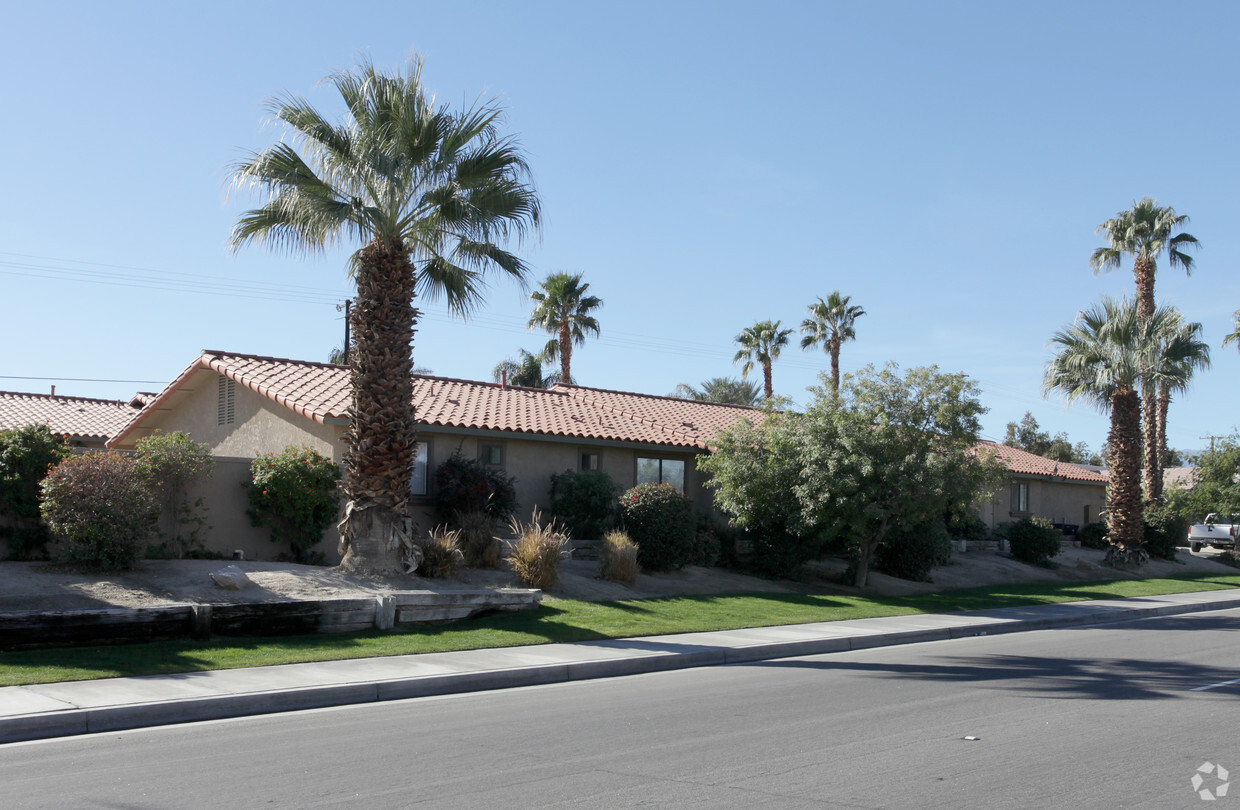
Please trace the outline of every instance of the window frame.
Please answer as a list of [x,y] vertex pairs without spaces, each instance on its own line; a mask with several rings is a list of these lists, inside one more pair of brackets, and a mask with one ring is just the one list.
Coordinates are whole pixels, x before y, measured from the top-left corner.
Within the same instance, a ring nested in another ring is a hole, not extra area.
[[[431,441],[419,440],[415,442],[414,459],[414,464],[411,470],[410,485],[410,498],[429,498],[431,486],[430,474],[431,468]],[[425,467],[422,477],[423,491],[419,492],[415,490],[415,484],[417,480],[416,472],[419,461],[419,457],[424,451],[425,457],[424,463]]]
[[[602,469],[601,461],[602,457],[602,452],[598,450],[579,450],[578,455],[578,472],[601,471]],[[592,456],[594,460],[594,465],[590,467],[585,459]]]
[[1013,482],[1011,486],[1010,499],[1010,512],[1014,515],[1020,514],[1022,515],[1030,513],[1029,506],[1029,486],[1028,482]]
[[[489,441],[487,442],[479,442],[478,447],[478,460],[484,467],[494,469],[503,469],[506,464],[506,448],[503,442],[497,442]],[[498,451],[499,461],[495,462],[489,460],[490,453],[493,449]]]
[[[646,483],[672,483],[664,478],[663,467],[665,461],[682,464],[681,483],[677,490],[683,494],[687,494],[689,464],[687,459],[682,457],[662,456],[635,456],[634,468],[635,472],[634,480],[637,484]],[[643,481],[639,480],[641,461],[658,461],[659,477],[658,481]]]

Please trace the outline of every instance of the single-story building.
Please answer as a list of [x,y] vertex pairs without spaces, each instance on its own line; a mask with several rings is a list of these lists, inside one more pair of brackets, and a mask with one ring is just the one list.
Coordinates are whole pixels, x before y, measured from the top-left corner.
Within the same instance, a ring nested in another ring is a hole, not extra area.
[[105,443],[127,425],[153,394],[136,394],[129,402],[58,395],[0,391],[0,430],[14,429],[33,424],[46,424],[53,434],[64,436],[72,446],[85,449],[104,449]]
[[989,441],[978,443],[978,450],[992,452],[1009,470],[1007,485],[997,493],[992,500],[981,505],[981,517],[991,531],[1001,523],[1033,517],[1043,517],[1055,524],[1067,527],[1079,527],[1099,520],[1100,513],[1105,509],[1107,478],[1104,473],[1079,465],[1048,459],[1020,449]]
[[[603,470],[623,489],[647,481],[672,483],[700,508],[709,509],[712,502],[695,462],[718,432],[762,412],[752,408],[568,385],[539,389],[415,374],[413,387],[418,426],[418,452],[411,493],[415,519],[421,532],[433,527],[434,470],[455,451],[513,475],[522,518],[549,503],[550,475],[570,470]],[[227,553],[241,549],[247,559],[269,559],[281,550],[268,543],[265,531],[251,527],[245,513],[248,502],[243,486],[252,459],[261,453],[279,452],[288,445],[305,445],[340,463],[345,448],[343,435],[349,424],[349,368],[340,365],[206,350],[107,443],[110,448],[132,449],[140,439],[157,431],[183,431],[209,448],[217,463],[213,478],[198,494],[211,506],[205,538],[206,548]],[[318,549],[334,561],[337,557],[334,529],[329,529]]]

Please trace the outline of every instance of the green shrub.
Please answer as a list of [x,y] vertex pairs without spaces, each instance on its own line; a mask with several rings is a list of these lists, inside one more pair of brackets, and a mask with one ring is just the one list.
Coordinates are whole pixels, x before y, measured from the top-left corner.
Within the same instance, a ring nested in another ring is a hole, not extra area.
[[988,532],[986,523],[975,513],[971,510],[951,515],[946,524],[946,530],[950,538],[956,540],[963,540],[969,542],[980,542],[985,540]]
[[436,469],[435,478],[436,490],[435,498],[437,519],[443,525],[454,526],[458,514],[463,515],[484,510],[497,521],[507,520],[516,510],[515,479],[499,470],[485,467],[476,460],[462,457],[459,452],[455,452]]
[[1106,550],[1109,545],[1109,529],[1105,522],[1098,521],[1084,525],[1079,531],[1077,537],[1082,547],[1098,550]]
[[465,558],[460,547],[460,530],[450,530],[442,526],[431,530],[429,536],[415,540],[415,544],[421,553],[421,560],[417,568],[417,573],[424,577],[444,579],[453,576]]
[[951,537],[944,521],[931,519],[922,524],[910,527],[897,527],[890,530],[876,551],[875,566],[880,571],[899,578],[922,582],[931,582],[930,572],[933,568],[950,562],[952,552]]
[[708,567],[715,566],[719,562],[721,555],[721,543],[717,534],[715,521],[704,512],[698,512],[695,517],[696,521],[696,527],[690,555],[689,564]]
[[554,520],[545,525],[541,523],[538,510],[534,510],[531,523],[525,524],[514,518],[510,521],[510,529],[516,539],[509,551],[508,562],[520,580],[531,587],[546,590],[553,586],[557,576],[560,560],[566,556],[569,537],[557,527]]
[[1044,518],[1036,517],[1031,519],[1024,519],[1007,525],[1007,538],[1011,554],[1014,558],[1035,565],[1044,565],[1061,552],[1062,535]]
[[459,532],[459,541],[466,565],[475,568],[498,568],[501,559],[500,542],[496,536],[496,524],[494,519],[487,511],[480,510],[467,513],[457,513],[455,523]]
[[823,539],[815,534],[797,534],[773,525],[748,532],[752,549],[747,567],[762,574],[783,577],[792,574],[806,562],[818,556],[823,545]]
[[644,483],[629,490],[620,497],[620,511],[623,528],[639,547],[638,560],[643,569],[656,571],[682,568],[692,560],[697,521],[688,498],[670,484]]
[[639,548],[624,531],[613,530],[605,534],[599,547],[599,575],[602,579],[632,586],[636,582],[639,571],[638,558]]
[[47,475],[42,484],[42,516],[53,535],[67,544],[67,559],[71,562],[106,570],[130,568],[139,558],[145,540],[155,528],[157,513],[156,499],[137,472],[133,457],[124,453],[92,451],[65,459]]
[[251,481],[249,485],[249,514],[253,525],[271,528],[270,541],[277,543],[287,543],[291,551],[291,559],[299,563],[322,564],[326,562],[325,554],[312,549],[319,542],[326,528],[337,520],[340,503],[339,484],[341,474],[338,466],[311,448],[290,446],[279,454],[269,453],[256,457],[251,464]]
[[1146,550],[1151,556],[1168,560],[1176,559],[1177,547],[1186,541],[1190,525],[1188,520],[1167,506],[1157,506],[1144,509],[1144,536]]
[[615,525],[617,506],[618,487],[606,473],[599,471],[586,471],[580,472],[567,471],[551,476],[550,500],[552,516],[576,539],[597,539],[603,537],[607,530]]
[[158,432],[137,442],[135,457],[136,470],[156,497],[160,507],[159,530],[165,546],[172,556],[185,557],[192,551],[201,551],[203,546],[199,535],[206,523],[202,498],[188,502],[188,487],[211,476],[214,468],[214,461],[206,444],[194,442],[189,435],[181,431],[166,434]]
[[0,538],[6,542],[8,556],[12,559],[47,559],[47,542],[52,538],[46,526],[40,519],[41,484],[51,469],[68,457],[71,451],[64,439],[53,435],[47,425],[38,424],[0,431],[0,514],[9,516],[15,525],[0,527]]

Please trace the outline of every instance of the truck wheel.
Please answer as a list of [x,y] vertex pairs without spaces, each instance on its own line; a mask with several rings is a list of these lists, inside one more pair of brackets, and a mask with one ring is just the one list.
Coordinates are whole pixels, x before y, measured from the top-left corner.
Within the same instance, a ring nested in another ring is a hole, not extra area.
[[1195,541],[1190,541],[1190,550],[1193,552],[1198,552],[1202,549],[1202,544]]

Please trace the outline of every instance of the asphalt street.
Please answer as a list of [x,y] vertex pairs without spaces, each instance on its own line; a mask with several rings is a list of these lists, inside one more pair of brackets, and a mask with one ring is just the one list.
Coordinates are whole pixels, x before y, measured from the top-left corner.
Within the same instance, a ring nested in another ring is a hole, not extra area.
[[[146,729],[0,746],[1,804],[10,808],[387,807],[827,807],[831,808],[1202,807],[1191,777],[1200,773],[1199,789],[1220,791],[1219,766],[1240,776],[1240,747],[1235,744],[1240,667],[1240,609],[1106,625],[962,639],[763,662]],[[1208,805],[1240,804],[1240,788]]]

